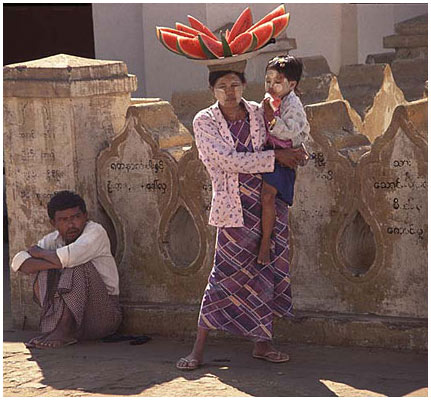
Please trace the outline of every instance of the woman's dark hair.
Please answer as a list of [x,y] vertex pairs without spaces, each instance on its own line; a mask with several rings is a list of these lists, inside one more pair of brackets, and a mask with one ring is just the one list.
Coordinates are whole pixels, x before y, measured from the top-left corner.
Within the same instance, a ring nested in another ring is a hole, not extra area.
[[299,96],[300,92],[298,88],[299,82],[302,76],[303,68],[303,64],[301,60],[291,55],[282,55],[273,58],[267,63],[266,72],[268,69],[272,69],[282,74],[290,81],[296,81],[295,93]]
[[47,206],[48,217],[52,220],[54,219],[56,211],[62,211],[71,208],[79,207],[80,211],[86,214],[86,206],[85,202],[79,195],[75,193],[70,191],[65,190],[56,193],[50,200]]
[[214,87],[215,84],[218,79],[228,74],[233,73],[237,75],[243,84],[245,84],[246,83],[245,74],[239,72],[226,70],[224,71],[213,71],[209,73],[209,83],[210,87]]

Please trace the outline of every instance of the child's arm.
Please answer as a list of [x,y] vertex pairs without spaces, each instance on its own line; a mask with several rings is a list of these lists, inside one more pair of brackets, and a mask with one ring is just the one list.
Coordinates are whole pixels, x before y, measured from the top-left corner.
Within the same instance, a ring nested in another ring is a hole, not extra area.
[[297,147],[302,143],[307,141],[310,129],[305,112],[299,99],[291,98],[286,108],[282,106],[281,115],[280,117],[274,117],[275,122],[270,129],[270,134],[275,137],[281,140],[292,140],[293,147]]

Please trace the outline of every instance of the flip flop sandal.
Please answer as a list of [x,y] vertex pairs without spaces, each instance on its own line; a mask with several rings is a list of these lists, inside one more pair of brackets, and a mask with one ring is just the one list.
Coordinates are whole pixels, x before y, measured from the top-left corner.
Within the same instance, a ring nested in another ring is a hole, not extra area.
[[42,340],[49,334],[44,334],[39,336],[31,338],[28,342],[24,342],[24,343],[27,348],[35,348],[38,340]]
[[[253,354],[253,358],[260,359],[262,359],[269,362],[276,363],[281,363],[289,361],[290,357],[286,354],[285,357],[281,357],[283,353],[279,352],[272,351],[267,353],[263,355],[257,355]],[[276,356],[278,358],[276,358],[272,356]]]
[[52,345],[48,344],[49,342],[46,344],[38,343],[34,343],[34,347],[38,348],[39,349],[53,349],[62,348],[71,345],[76,344],[78,341],[76,339],[72,339],[72,340],[65,342],[64,343],[57,346],[58,345]]
[[[182,358],[177,362],[176,367],[177,369],[182,370],[187,370],[189,371],[197,369],[202,365],[195,359],[190,359]],[[180,361],[181,362],[185,362],[187,364],[183,366],[179,366]]]

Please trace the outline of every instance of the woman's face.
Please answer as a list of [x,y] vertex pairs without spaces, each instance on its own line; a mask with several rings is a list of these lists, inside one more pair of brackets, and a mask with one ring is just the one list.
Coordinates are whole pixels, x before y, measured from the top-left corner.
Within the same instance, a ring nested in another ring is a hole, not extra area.
[[221,105],[225,107],[232,107],[236,106],[240,103],[244,89],[245,85],[242,83],[240,78],[234,73],[230,73],[225,75],[217,80],[212,89],[214,95]]
[[269,93],[274,96],[281,98],[288,94],[296,85],[296,81],[290,81],[281,73],[274,69],[268,69],[265,76],[265,91]]

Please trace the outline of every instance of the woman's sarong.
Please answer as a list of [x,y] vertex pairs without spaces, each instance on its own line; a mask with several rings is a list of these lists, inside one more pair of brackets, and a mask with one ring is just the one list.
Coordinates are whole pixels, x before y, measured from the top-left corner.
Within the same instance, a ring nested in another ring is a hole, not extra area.
[[[292,305],[288,253],[288,205],[280,199],[276,198],[276,221],[271,241],[271,263],[264,266],[256,263],[261,237],[261,194],[262,178],[260,174],[245,174],[239,173],[240,194],[244,218],[244,227],[226,228],[218,228],[214,263],[202,301],[198,325],[203,328],[223,330],[235,334],[250,337],[254,340],[267,341],[273,338],[273,315],[281,317],[292,316]],[[248,120],[228,123],[238,152],[253,151],[250,136],[250,127]]]
[[[110,296],[102,279],[92,263],[90,262],[72,268],[56,269],[38,272],[35,279],[35,295],[34,300],[41,306],[42,310],[40,321],[40,331],[45,334],[51,332],[57,327],[66,306],[73,314],[78,329],[76,339],[85,340],[99,339],[115,333],[121,323],[122,315],[118,296]],[[36,296],[36,287],[38,291]]]

